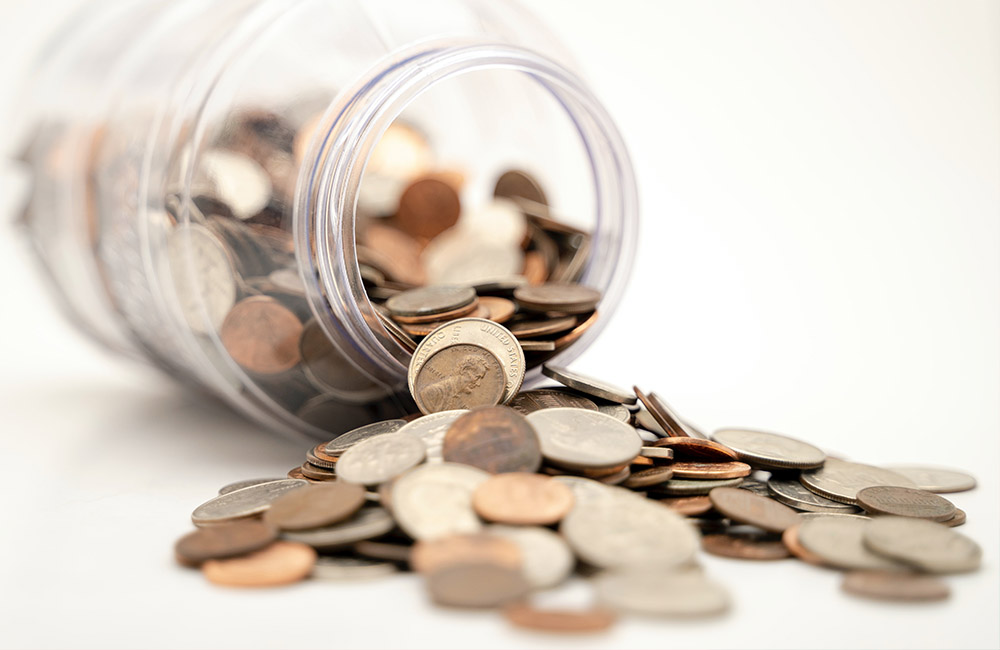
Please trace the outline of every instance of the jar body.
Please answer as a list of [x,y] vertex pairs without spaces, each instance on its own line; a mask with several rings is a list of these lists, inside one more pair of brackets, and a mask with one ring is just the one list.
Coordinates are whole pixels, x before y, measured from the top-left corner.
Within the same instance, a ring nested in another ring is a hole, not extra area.
[[[188,384],[206,389],[275,430],[325,437],[377,419],[414,412],[404,381],[408,351],[387,330],[370,301],[372,256],[383,255],[382,267],[407,273],[406,261],[373,249],[355,234],[377,232],[379,219],[391,212],[408,167],[453,171],[464,203],[489,194],[498,171],[527,168],[541,180],[553,209],[576,218],[575,226],[558,237],[587,233],[571,278],[605,291],[599,322],[570,347],[558,350],[560,359],[579,352],[610,314],[628,271],[635,234],[635,191],[629,163],[613,126],[571,70],[571,63],[536,22],[513,4],[464,0],[434,2],[294,0],[115,2],[75,20],[40,63],[26,111],[26,144],[20,155],[35,179],[23,222],[71,320],[105,345],[153,363]],[[424,145],[411,159],[381,145],[416,132]]]

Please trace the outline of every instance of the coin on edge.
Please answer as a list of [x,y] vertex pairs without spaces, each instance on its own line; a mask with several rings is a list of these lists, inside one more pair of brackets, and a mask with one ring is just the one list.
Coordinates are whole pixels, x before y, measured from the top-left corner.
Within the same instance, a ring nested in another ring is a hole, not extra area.
[[426,414],[444,411],[498,405],[503,398],[506,384],[505,373],[500,361],[487,349],[476,345],[458,343],[445,347],[429,356],[420,367],[413,381],[413,397],[421,411]]
[[634,393],[592,377],[577,373],[567,368],[543,363],[542,374],[555,380],[568,387],[598,398],[615,403],[631,405],[636,404],[637,399]]

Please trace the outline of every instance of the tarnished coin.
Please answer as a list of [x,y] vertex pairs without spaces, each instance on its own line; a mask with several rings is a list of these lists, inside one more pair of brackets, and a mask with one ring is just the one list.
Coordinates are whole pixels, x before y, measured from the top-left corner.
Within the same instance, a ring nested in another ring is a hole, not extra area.
[[595,577],[594,583],[600,603],[615,609],[642,615],[671,616],[686,618],[722,614],[729,607],[729,597],[723,588],[697,571],[670,571],[657,568],[636,566],[627,568],[604,571]]
[[504,538],[517,545],[520,550],[522,562],[521,571],[532,588],[539,589],[556,586],[567,579],[575,566],[576,560],[566,541],[558,534],[547,528],[532,526],[518,526],[492,525],[485,529],[489,535]]
[[599,412],[612,417],[624,423],[629,424],[631,423],[632,414],[626,407],[620,404],[602,404],[597,407]]
[[530,588],[520,570],[497,564],[478,562],[476,563],[453,564],[442,567],[427,575],[425,583],[431,599],[437,604],[454,607],[485,608],[494,608],[519,599],[525,596]]
[[225,523],[195,530],[181,538],[175,545],[175,554],[178,560],[187,565],[198,565],[207,560],[241,555],[258,550],[272,543],[278,536],[274,528],[258,520],[246,520]]
[[519,525],[547,525],[557,523],[572,509],[574,501],[572,490],[544,475],[521,472],[514,472],[496,475],[479,485],[473,495],[473,508],[485,520],[499,523]]
[[875,486],[860,490],[857,494],[857,503],[870,514],[912,517],[942,522],[953,517],[956,511],[954,504],[944,498],[927,491],[911,488],[888,486]]
[[344,520],[356,513],[365,502],[365,491],[363,486],[337,481],[324,484],[311,486],[286,493],[274,501],[263,517],[267,523],[281,530],[301,530],[330,525]]
[[461,205],[458,193],[450,184],[441,179],[425,175],[409,184],[400,197],[395,217],[396,223],[401,230],[417,238],[432,239],[457,223],[461,212]]
[[787,506],[765,497],[757,495],[745,490],[724,487],[713,489],[708,495],[715,509],[725,516],[735,521],[755,526],[769,532],[779,533],[790,527],[801,523],[800,515]]
[[401,419],[392,419],[369,424],[359,427],[341,435],[326,444],[324,449],[327,454],[338,456],[354,445],[366,439],[387,433],[394,433],[406,425],[406,421]]
[[[646,408],[646,412],[655,422],[664,434],[671,437],[694,437],[691,430],[687,429],[679,418],[673,412],[669,405],[654,393],[645,394],[637,387],[633,385],[633,390],[638,398]],[[649,429],[657,433],[661,433],[653,429]]]
[[537,389],[518,393],[507,405],[524,415],[528,415],[536,411],[551,408],[576,408],[590,410],[599,410],[597,405],[589,399],[565,391],[554,389]]
[[202,525],[234,520],[263,513],[269,508],[271,503],[286,492],[304,487],[309,485],[307,481],[296,479],[285,479],[249,486],[214,498],[197,507],[192,514],[192,520],[195,525]]
[[822,563],[841,569],[861,569],[902,570],[905,565],[873,552],[864,543],[867,528],[873,522],[869,520],[848,516],[832,515],[806,519],[798,526],[797,537],[799,543],[809,551],[822,559]]
[[423,574],[428,574],[446,566],[457,564],[485,563],[503,566],[518,570],[522,570],[523,558],[520,546],[505,537],[481,533],[474,534],[456,534],[429,540],[418,541],[413,547],[410,559],[410,565],[413,571]]
[[264,375],[273,375],[289,370],[297,365],[301,359],[299,344],[304,325],[294,313],[275,299],[264,296],[254,296],[242,300],[231,309],[222,324],[219,333],[220,340],[232,359],[249,372]]
[[413,397],[421,411],[426,414],[458,409],[468,409],[499,404],[504,395],[506,380],[503,367],[498,359],[487,349],[468,344],[457,344],[442,349],[427,358],[416,375],[413,388]]
[[671,448],[674,452],[674,457],[679,460],[690,460],[713,461],[721,462],[738,460],[738,456],[734,451],[723,445],[710,440],[685,436],[663,437],[650,444],[650,446]]
[[849,514],[858,512],[858,507],[825,498],[805,488],[797,478],[783,478],[771,477],[767,483],[767,488],[773,498],[778,501],[798,510],[821,513],[842,513]]
[[218,495],[223,495],[244,488],[271,482],[285,480],[281,478],[260,478],[258,479],[248,479],[231,483],[228,484],[219,489]]
[[632,405],[637,403],[637,399],[633,392],[626,390],[592,377],[575,372],[567,368],[543,363],[542,370],[543,374],[568,387],[598,398],[615,403]]
[[718,556],[754,560],[778,560],[790,557],[790,553],[786,546],[778,539],[758,533],[729,533],[706,535],[702,537],[702,547],[706,552]]
[[418,437],[406,432],[398,431],[369,438],[358,443],[346,450],[337,462],[337,477],[346,482],[367,485],[376,485],[397,477],[418,464],[424,459],[426,452],[425,444]]
[[533,427],[524,416],[509,407],[485,407],[472,410],[453,421],[444,438],[442,452],[445,461],[474,466],[492,473],[515,472],[535,472],[541,464],[542,456],[539,439]]
[[291,541],[301,542],[317,549],[336,549],[385,534],[393,529],[395,524],[391,515],[382,507],[369,506],[361,509],[351,518],[336,524],[319,528],[295,531],[286,531],[282,532],[282,538]]
[[916,601],[936,601],[945,599],[951,594],[948,585],[941,580],[932,576],[896,571],[884,571],[865,570],[847,572],[842,583],[842,590],[855,595],[883,600],[911,602]]
[[483,527],[472,506],[472,495],[478,485],[489,478],[490,474],[477,468],[453,463],[442,463],[418,466],[397,479],[393,485],[391,495],[393,513],[401,529],[416,540],[432,539],[452,534],[477,532]]
[[584,314],[594,310],[601,298],[601,293],[594,289],[579,284],[556,282],[552,282],[539,285],[530,285],[518,287],[514,292],[514,299],[523,310],[545,312],[553,312],[565,314]]
[[642,447],[641,440],[634,428],[599,412],[570,408],[554,408],[537,411],[528,415],[527,419],[538,435],[543,456],[551,462],[565,467],[582,468],[612,467],[626,463],[639,454]]
[[425,445],[427,462],[443,462],[442,448],[445,436],[452,423],[464,414],[468,413],[468,409],[455,409],[457,410],[446,411],[425,415],[417,418],[406,424],[399,431],[417,436]]
[[307,461],[300,468],[300,473],[307,479],[314,481],[331,481],[337,478],[336,472],[332,469],[315,465]]
[[503,614],[507,621],[518,627],[547,632],[589,633],[603,631],[612,626],[617,619],[613,611],[599,607],[577,610],[539,609],[526,602],[514,602],[504,607]]
[[690,497],[679,497],[659,499],[658,503],[668,507],[682,515],[689,516],[697,516],[706,513],[712,509],[712,503],[708,496],[694,496]]
[[340,351],[330,340],[318,322],[314,318],[304,325],[299,344],[299,352],[301,356],[301,367],[306,377],[320,392],[354,404],[362,404],[385,397],[392,392],[391,388],[377,382],[363,372]]
[[430,316],[455,310],[472,304],[477,298],[475,290],[467,286],[441,285],[431,285],[404,291],[389,298],[384,304],[394,316]]
[[958,470],[928,466],[894,466],[886,468],[910,479],[920,489],[936,493],[946,493],[959,492],[973,489],[976,485],[976,479],[969,474]]
[[671,465],[674,477],[681,479],[701,479],[705,480],[716,479],[728,479],[746,477],[751,473],[751,467],[744,463],[736,461],[714,463],[710,462],[686,461],[678,461]]
[[630,473],[630,475],[622,484],[628,488],[640,488],[658,484],[670,479],[674,473],[670,466],[659,466]]
[[895,559],[929,573],[954,573],[972,571],[980,567],[982,551],[978,544],[950,528],[934,522],[906,517],[882,516],[871,519],[864,531],[864,545],[883,556]]
[[390,562],[372,560],[363,558],[347,557],[322,556],[317,558],[311,573],[311,579],[342,581],[364,580],[382,577],[393,574],[397,571],[396,565]]
[[663,494],[671,496],[690,496],[707,495],[714,489],[724,487],[737,487],[743,482],[742,478],[711,480],[677,479],[674,478],[652,487],[652,491],[658,494]]
[[208,560],[202,564],[202,571],[208,580],[218,585],[244,587],[258,587],[275,586],[293,583],[306,578],[312,570],[317,556],[315,551],[309,546],[293,542],[277,541],[262,549],[249,554],[230,558]]
[[856,505],[857,492],[867,487],[878,486],[891,486],[914,487],[909,479],[892,471],[873,466],[828,457],[825,463],[820,469],[801,473],[800,480],[804,486],[815,493],[833,500]]
[[548,202],[545,194],[537,180],[526,172],[519,170],[510,170],[503,173],[497,181],[494,190],[494,196],[498,198],[517,199],[522,198],[542,206],[547,206]]
[[741,429],[721,429],[712,434],[712,439],[734,450],[741,460],[755,467],[770,468],[791,468],[808,469],[822,466],[826,458],[825,452],[812,445],[793,438],[778,434],[760,431]]

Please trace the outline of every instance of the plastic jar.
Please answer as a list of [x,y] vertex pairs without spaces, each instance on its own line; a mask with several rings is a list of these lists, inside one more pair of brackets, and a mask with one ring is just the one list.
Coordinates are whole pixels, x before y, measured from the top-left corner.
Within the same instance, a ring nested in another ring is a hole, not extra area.
[[[436,169],[457,170],[463,205],[486,201],[498,174],[513,167],[528,170],[544,186],[550,208],[589,234],[589,254],[578,272],[580,282],[604,292],[595,325],[555,356],[564,364],[592,341],[614,309],[631,267],[637,226],[635,182],[626,150],[609,116],[572,69],[572,62],[533,17],[515,5],[497,0],[146,0],[104,3],[71,19],[40,60],[25,99],[24,147],[17,153],[32,173],[33,185],[22,220],[70,320],[103,345],[153,363],[186,384],[215,394],[269,428],[324,438],[369,421],[415,411],[404,383],[410,352],[389,333],[369,299],[355,234],[359,222],[378,217],[395,178],[384,170],[415,165],[405,142],[388,156],[378,153],[387,138],[419,134]],[[220,338],[220,327],[235,304],[250,298],[279,305],[301,323],[296,351],[277,340],[263,367],[248,368]],[[222,206],[204,200],[204,186],[228,199]],[[311,368],[295,357],[309,347]]]

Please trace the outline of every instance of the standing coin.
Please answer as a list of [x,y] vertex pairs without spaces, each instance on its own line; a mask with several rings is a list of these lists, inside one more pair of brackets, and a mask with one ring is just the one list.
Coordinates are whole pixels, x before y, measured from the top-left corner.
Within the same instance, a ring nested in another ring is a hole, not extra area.
[[285,479],[276,481],[249,486],[214,498],[197,507],[192,514],[192,520],[195,525],[202,525],[234,520],[263,513],[269,508],[271,503],[286,492],[308,486],[306,480],[292,479]]
[[264,516],[266,522],[275,527],[284,530],[300,530],[330,525],[346,519],[358,511],[365,502],[365,491],[363,486],[337,481],[327,484],[311,486],[286,493],[274,501]]
[[633,391],[646,408],[648,413],[659,426],[661,430],[671,437],[693,437],[691,431],[687,429],[667,404],[654,393],[645,394],[637,387],[633,386]]
[[497,405],[503,398],[506,382],[504,371],[499,360],[487,349],[467,344],[459,344],[444,348],[433,354],[424,362],[415,378],[413,389],[413,397],[421,411],[426,413]]
[[538,435],[525,417],[509,407],[485,407],[472,410],[458,418],[453,422],[445,435],[442,450],[444,460],[473,466],[492,473],[515,472],[535,472],[541,464],[542,456]]
[[767,488],[774,499],[797,510],[820,513],[840,513],[849,514],[858,512],[858,507],[825,498],[805,488],[797,478],[783,478],[771,477],[767,483]]
[[237,282],[231,254],[222,241],[206,227],[195,224],[179,225],[171,230],[166,243],[166,258],[169,262],[171,276],[181,312],[190,327],[201,334],[217,331],[237,300]]
[[858,504],[870,514],[881,515],[893,515],[917,518],[940,522],[945,521],[953,517],[956,511],[954,504],[944,498],[927,491],[910,488],[887,486],[873,486],[859,491],[857,495]]
[[407,423],[402,418],[377,422],[362,426],[345,433],[326,444],[324,452],[330,455],[338,456],[354,445],[366,439],[383,434],[396,432]]
[[951,593],[947,584],[935,577],[898,571],[884,571],[860,570],[847,573],[842,583],[842,590],[852,594],[881,600],[902,601],[934,601],[946,599]]
[[635,394],[626,390],[592,377],[578,373],[566,368],[543,363],[542,373],[568,387],[598,398],[615,403],[633,405],[638,401]]
[[517,545],[521,553],[522,564],[521,569],[524,576],[532,587],[538,589],[553,587],[565,581],[573,571],[576,561],[570,548],[563,537],[548,528],[533,526],[517,526],[491,525],[485,529],[489,535],[506,539]]
[[274,528],[256,519],[248,521],[235,521],[198,529],[182,537],[175,545],[175,553],[178,559],[187,565],[198,565],[207,560],[241,555],[258,550],[272,543],[278,536]]
[[976,485],[976,479],[967,473],[957,470],[927,466],[893,466],[888,469],[906,477],[915,483],[918,488],[936,493],[944,493],[959,492],[973,489]]
[[454,607],[491,608],[522,598],[529,591],[529,585],[519,570],[498,564],[479,562],[444,566],[427,575],[426,585],[432,600],[437,604]]
[[599,410],[596,404],[587,398],[557,389],[538,389],[519,392],[507,405],[524,415],[528,415],[539,410],[551,408],[576,408],[590,410]]
[[478,486],[473,495],[473,508],[484,520],[501,523],[519,525],[547,525],[557,523],[572,509],[574,501],[572,490],[544,475],[521,472],[513,472],[494,476]]
[[705,439],[683,436],[677,437],[665,437],[649,444],[654,447],[666,447],[674,450],[674,457],[680,460],[723,461],[733,461],[738,460],[737,454],[732,450],[717,442]]
[[866,487],[887,485],[891,486],[914,487],[910,480],[892,471],[873,466],[841,460],[829,457],[820,469],[801,473],[800,480],[806,488],[824,497],[845,503],[856,504],[857,493]]
[[514,298],[521,308],[529,311],[552,312],[567,314],[584,314],[594,310],[601,298],[601,293],[594,289],[579,284],[556,282],[552,282],[539,285],[519,286],[514,292]]
[[607,468],[625,464],[638,455],[642,447],[641,440],[634,428],[599,412],[570,408],[555,408],[537,411],[528,415],[527,419],[537,432],[543,457],[556,464],[573,468]]
[[219,335],[223,345],[233,360],[249,372],[266,375],[284,372],[296,366],[300,360],[299,342],[303,329],[303,324],[293,312],[271,297],[254,296],[240,301],[229,312],[222,324]]
[[714,433],[712,437],[715,441],[725,445],[736,452],[740,459],[755,467],[770,468],[790,468],[809,469],[822,466],[827,455],[820,449],[812,445],[790,437],[768,432],[740,429],[722,429]]
[[798,525],[797,538],[799,543],[809,551],[822,559],[823,564],[842,569],[862,569],[901,570],[904,565],[869,550],[864,542],[867,527],[873,522],[865,519],[848,516],[832,515],[807,519]]
[[730,519],[758,527],[766,531],[780,533],[802,521],[798,513],[785,505],[745,490],[721,487],[713,489],[708,495],[715,509]]
[[490,474],[477,468],[454,463],[423,464],[401,476],[393,483],[391,497],[393,513],[400,528],[415,540],[432,539],[452,534],[477,532],[483,527],[472,506],[472,495],[478,485],[489,478]]
[[981,565],[982,550],[975,542],[943,525],[925,520],[893,516],[881,516],[871,519],[864,533],[864,542],[867,547],[884,556],[896,559],[930,573],[951,573],[973,571]]
[[385,482],[398,476],[420,463],[425,458],[426,448],[422,441],[412,434],[398,431],[369,438],[347,449],[341,456],[337,463],[337,477],[346,482],[367,485],[375,485]]
[[283,585],[296,582],[307,577],[313,569],[317,556],[315,551],[309,546],[295,542],[277,541],[262,549],[249,554],[233,558],[208,560],[202,566],[202,571],[208,580],[218,585],[244,587],[259,587]]

